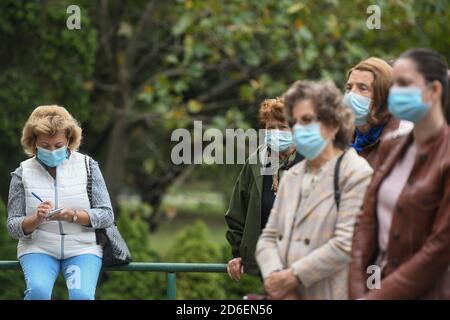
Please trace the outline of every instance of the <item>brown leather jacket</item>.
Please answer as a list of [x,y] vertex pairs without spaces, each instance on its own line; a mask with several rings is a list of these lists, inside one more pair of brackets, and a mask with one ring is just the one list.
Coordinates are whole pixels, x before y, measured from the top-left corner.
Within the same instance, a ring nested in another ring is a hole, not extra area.
[[379,139],[373,144],[364,148],[359,154],[361,156],[365,158],[371,166],[373,169],[375,159],[376,159],[380,143],[380,141],[383,141],[387,135],[398,129],[400,122],[401,121],[393,117],[391,117],[386,124],[381,134]]
[[355,299],[364,297],[368,299],[450,299],[450,133],[450,126],[444,125],[437,134],[419,147],[411,174],[398,200],[393,216],[387,252],[387,264],[382,274],[381,289],[367,290],[366,279],[373,274],[366,272],[368,266],[373,265],[378,252],[377,214],[376,209],[378,190],[383,180],[390,172],[398,160],[402,157],[413,140],[413,133],[382,142],[379,152],[379,158],[384,159],[379,165],[366,192],[363,211],[357,224],[353,238],[351,262],[349,272],[349,299]]

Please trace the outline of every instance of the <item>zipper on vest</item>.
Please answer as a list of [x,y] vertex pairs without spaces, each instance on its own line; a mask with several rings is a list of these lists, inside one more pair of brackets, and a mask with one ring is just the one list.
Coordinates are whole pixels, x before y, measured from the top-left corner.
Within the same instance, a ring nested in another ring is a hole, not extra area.
[[[63,260],[64,258],[64,232],[63,228],[62,223],[61,221],[58,221],[59,229],[61,237],[61,250],[60,255],[61,255],[60,259]],[[55,208],[57,208],[59,207],[58,200],[57,181],[57,168],[55,168],[55,178],[54,182],[55,194]]]

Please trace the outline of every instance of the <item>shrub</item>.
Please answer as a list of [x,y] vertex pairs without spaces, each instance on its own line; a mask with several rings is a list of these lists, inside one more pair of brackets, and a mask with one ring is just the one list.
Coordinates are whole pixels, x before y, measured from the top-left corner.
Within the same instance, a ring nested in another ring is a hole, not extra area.
[[[97,292],[97,299],[122,299],[120,300],[134,299],[138,300],[143,299],[161,299],[165,298],[165,276],[163,273],[145,272],[119,272],[112,271],[103,273]],[[134,261],[138,262],[159,262],[160,258],[156,251],[152,250],[150,246],[148,225],[137,212],[140,207],[133,206],[127,207],[125,203],[120,209],[121,213],[117,222],[118,227],[130,250]]]
[[[226,294],[226,299],[242,299],[245,295],[250,293],[259,294],[263,294],[264,290],[261,281],[259,277],[243,273],[239,282],[235,281],[230,278],[227,274],[221,274],[220,279],[219,285],[225,290]],[[220,263],[226,263],[232,258],[230,246],[227,244],[223,244],[220,248],[221,254],[221,258]]]
[[[204,223],[200,221],[196,221],[193,225],[187,227],[177,235],[174,245],[169,249],[166,259],[171,262],[202,263],[218,263],[221,259],[220,252],[216,246],[208,240],[208,229]],[[226,299],[226,293],[220,282],[221,275],[214,273],[179,273],[177,276],[177,299]]]
[[[0,299],[22,299],[25,288],[25,283],[22,271],[20,270],[0,270]],[[0,260],[17,260],[17,241],[10,238],[8,233],[6,224],[7,218],[7,211],[5,205],[0,198]]]

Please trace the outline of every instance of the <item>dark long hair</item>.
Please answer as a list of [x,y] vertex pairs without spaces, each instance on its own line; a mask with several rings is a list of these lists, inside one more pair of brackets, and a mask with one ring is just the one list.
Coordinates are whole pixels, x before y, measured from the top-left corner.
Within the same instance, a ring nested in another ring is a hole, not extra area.
[[439,81],[441,84],[443,89],[441,99],[443,111],[445,117],[448,124],[450,124],[450,102],[448,64],[444,57],[438,53],[430,49],[422,48],[414,48],[403,53],[400,57],[410,59],[415,62],[417,69],[427,81]]

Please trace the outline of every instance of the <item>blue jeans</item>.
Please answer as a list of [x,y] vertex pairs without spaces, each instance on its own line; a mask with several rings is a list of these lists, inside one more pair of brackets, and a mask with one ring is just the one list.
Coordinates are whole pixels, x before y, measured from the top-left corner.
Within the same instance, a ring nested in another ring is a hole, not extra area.
[[95,300],[95,292],[99,274],[102,266],[102,259],[92,254],[85,254],[73,257],[63,260],[59,260],[49,255],[40,253],[32,253],[23,255],[19,258],[24,274],[27,287],[25,294],[25,300],[50,300],[54,284],[61,269],[65,278],[70,300]]

